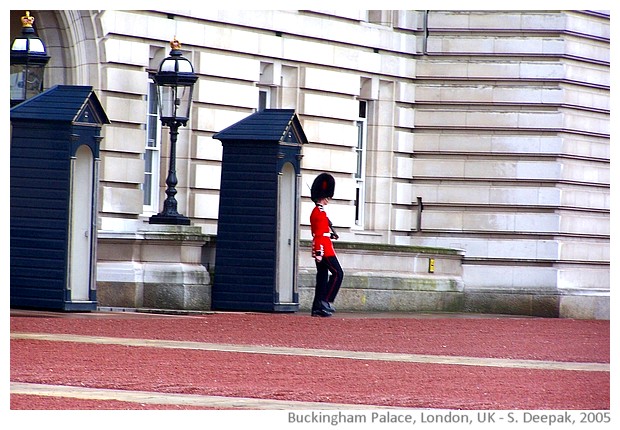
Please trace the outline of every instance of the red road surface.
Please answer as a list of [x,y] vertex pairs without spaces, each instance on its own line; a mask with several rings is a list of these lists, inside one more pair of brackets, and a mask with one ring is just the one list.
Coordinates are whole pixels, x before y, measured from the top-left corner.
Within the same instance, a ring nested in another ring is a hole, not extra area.
[[[11,343],[11,381],[101,388],[334,403],[367,404],[414,408],[479,409],[610,409],[610,372],[526,369],[376,361],[334,358],[224,352],[13,339]],[[34,316],[27,313],[22,316],[11,316],[11,333],[49,333],[235,344],[297,347],[306,348],[538,360],[609,363],[610,321],[527,318],[373,317],[361,314],[336,316],[324,320],[299,314],[220,313],[196,316],[159,316],[127,313],[67,314]],[[178,407],[21,395],[11,395],[11,409],[174,409]]]

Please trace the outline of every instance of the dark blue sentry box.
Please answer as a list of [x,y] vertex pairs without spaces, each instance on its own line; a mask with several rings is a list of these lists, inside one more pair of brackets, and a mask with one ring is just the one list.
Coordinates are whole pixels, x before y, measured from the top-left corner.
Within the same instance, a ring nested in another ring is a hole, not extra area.
[[10,114],[12,128],[10,154],[10,306],[69,311],[86,311],[96,309],[96,233],[99,151],[101,126],[110,123],[91,86],[74,86],[58,85],[12,108]]
[[307,140],[295,111],[291,109],[267,109],[255,113],[213,136],[223,144],[222,166],[214,283],[212,291],[212,308],[222,310],[287,312],[299,310],[299,300],[297,284],[299,216],[302,146]]

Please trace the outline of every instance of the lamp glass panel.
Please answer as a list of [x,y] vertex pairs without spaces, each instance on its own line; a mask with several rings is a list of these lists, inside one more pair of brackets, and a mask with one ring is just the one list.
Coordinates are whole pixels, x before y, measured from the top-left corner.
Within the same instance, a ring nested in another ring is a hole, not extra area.
[[189,60],[188,60],[184,58],[182,59],[181,59],[177,62],[178,66],[178,72],[185,73],[193,73],[193,67]]
[[191,101],[192,87],[181,85],[177,86],[167,85],[158,85],[158,92],[160,108],[160,115],[162,119],[170,119],[187,120],[189,116],[189,109]]
[[29,48],[29,52],[45,54],[46,52],[45,46],[41,40],[36,38],[32,38],[30,39]]
[[10,94],[11,100],[25,100],[25,77],[25,65],[10,65]]
[[13,42],[11,49],[13,51],[26,51],[27,49],[27,39],[23,38],[16,38]]
[[26,99],[28,99],[40,93],[41,93],[43,84],[44,66],[42,65],[29,65],[26,75]]

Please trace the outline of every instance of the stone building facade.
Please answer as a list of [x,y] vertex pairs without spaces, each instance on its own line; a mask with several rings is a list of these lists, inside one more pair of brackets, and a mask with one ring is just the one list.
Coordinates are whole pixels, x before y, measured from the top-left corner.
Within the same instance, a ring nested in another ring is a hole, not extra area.
[[[415,272],[407,261],[416,261],[414,248],[450,249],[460,256],[456,293],[465,294],[467,310],[609,319],[610,275],[610,21],[609,11],[522,11],[324,10],[256,11],[199,9],[183,11],[30,11],[37,19],[35,26],[52,57],[47,68],[46,88],[56,84],[93,85],[112,123],[105,127],[101,146],[98,283],[103,297],[115,306],[147,306],[145,285],[173,275],[196,287],[207,283],[212,239],[216,239],[222,146],[211,136],[261,108],[295,108],[310,143],[303,146],[302,184],[311,184],[315,175],[325,170],[337,177],[336,193],[328,212],[347,246],[341,251],[352,266],[361,264],[351,279],[362,278],[364,265],[373,266],[371,277],[381,278],[381,266],[364,260],[375,254],[375,261],[401,251],[414,254],[388,272]],[[170,40],[176,35],[198,75],[189,125],[180,129],[177,153],[179,211],[192,219],[192,233],[179,239],[178,232],[148,229],[148,217],[161,210],[168,157],[168,135],[157,119],[151,75],[168,52]],[[301,239],[309,240],[308,217],[313,206],[306,186],[301,200]],[[301,277],[311,278],[312,262],[302,246]],[[18,33],[20,11],[11,11],[11,35]],[[162,251],[174,235],[175,252]],[[208,301],[200,299],[190,307],[208,307]],[[537,312],[538,301],[542,307],[551,311]]]

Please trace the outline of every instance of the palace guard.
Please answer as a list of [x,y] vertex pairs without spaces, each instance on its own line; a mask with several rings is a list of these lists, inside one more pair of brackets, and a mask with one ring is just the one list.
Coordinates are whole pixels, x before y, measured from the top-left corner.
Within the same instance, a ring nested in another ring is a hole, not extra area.
[[316,205],[310,216],[311,229],[313,237],[312,250],[312,255],[315,260],[317,269],[315,293],[311,316],[330,317],[335,311],[333,304],[342,283],[344,274],[333,247],[332,241],[339,238],[333,229],[332,224],[327,215],[324,208],[333,196],[335,188],[335,179],[329,173],[322,173],[315,178],[311,188],[311,198]]

